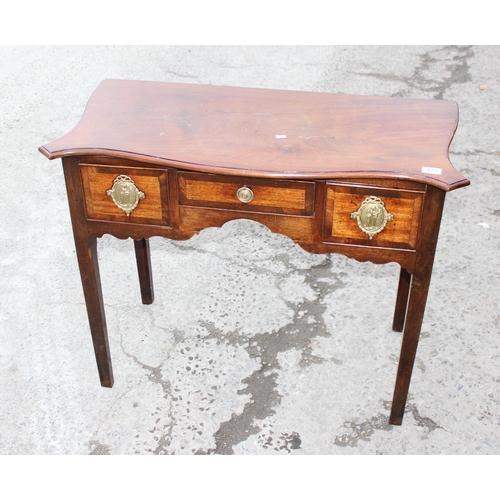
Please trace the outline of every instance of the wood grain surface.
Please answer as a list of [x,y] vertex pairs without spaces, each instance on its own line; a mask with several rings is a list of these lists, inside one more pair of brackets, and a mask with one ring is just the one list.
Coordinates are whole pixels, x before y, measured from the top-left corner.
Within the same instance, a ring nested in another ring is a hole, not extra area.
[[79,124],[65,136],[39,148],[49,158],[89,154],[102,154],[151,163],[220,174],[314,179],[376,176],[380,178],[404,178],[421,181],[447,191],[470,184],[468,180],[455,170],[448,158],[448,149],[458,123],[458,108],[455,102],[450,101],[292,91],[122,80],[104,80],[93,94]]

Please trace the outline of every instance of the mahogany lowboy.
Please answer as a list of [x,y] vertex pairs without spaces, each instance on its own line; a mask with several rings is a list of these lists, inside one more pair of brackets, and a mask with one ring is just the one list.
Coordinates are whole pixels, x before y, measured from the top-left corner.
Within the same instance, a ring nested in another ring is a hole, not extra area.
[[154,235],[178,240],[187,239],[207,227],[219,227],[231,220],[244,218],[260,222],[273,231],[288,236],[307,251],[317,253],[340,253],[357,260],[378,263],[398,262],[401,270],[392,329],[404,332],[389,423],[400,425],[402,421],[430,282],[442,211],[446,192],[470,184],[448,160],[448,149],[458,123],[458,109],[454,102],[195,85],[117,80],[105,80],[95,91],[79,124],[66,136],[39,149],[50,159],[62,158],[79,265],[101,385],[111,388],[114,383],[97,259],[97,238],[105,234],[134,239],[142,301],[149,305],[154,299],[148,239]]

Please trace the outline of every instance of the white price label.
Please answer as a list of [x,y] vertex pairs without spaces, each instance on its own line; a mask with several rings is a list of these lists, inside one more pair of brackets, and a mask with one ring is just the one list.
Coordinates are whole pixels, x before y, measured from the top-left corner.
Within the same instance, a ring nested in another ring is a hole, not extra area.
[[441,175],[442,173],[442,169],[440,168],[436,168],[423,166],[421,169],[421,172],[424,173],[430,174]]

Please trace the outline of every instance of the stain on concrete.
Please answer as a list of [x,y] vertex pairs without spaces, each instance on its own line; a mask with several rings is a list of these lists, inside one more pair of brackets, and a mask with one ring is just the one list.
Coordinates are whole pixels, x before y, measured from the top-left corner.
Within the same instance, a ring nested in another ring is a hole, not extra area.
[[[431,419],[427,417],[422,417],[419,412],[415,403],[407,403],[405,407],[405,416],[410,412],[413,417],[415,421],[417,427],[423,427],[427,431],[425,435],[421,439],[426,439],[429,433],[437,429],[443,429],[438,425]],[[383,400],[382,404],[387,411],[391,411],[392,401]],[[404,419],[408,419],[407,415]],[[411,394],[408,398],[411,399]]]
[[[171,442],[171,437],[169,433],[165,433],[158,437],[153,438],[157,441],[157,445],[155,449],[148,449],[148,452],[152,453],[155,455],[164,455],[171,454],[168,452],[168,448]],[[149,432],[153,432],[157,429],[154,429]]]
[[302,355],[300,366],[304,367],[314,363],[321,363],[325,360],[312,354],[313,345],[311,341],[314,337],[330,335],[324,322],[323,315],[327,307],[324,303],[324,297],[345,285],[338,275],[331,272],[331,260],[327,257],[321,264],[308,269],[295,269],[294,271],[304,277],[304,281],[315,291],[315,296],[312,300],[304,299],[301,303],[287,302],[287,304],[294,312],[293,320],[276,332],[267,332],[254,335],[250,341],[241,339],[236,333],[225,335],[215,329],[213,325],[207,324],[202,325],[211,331],[210,335],[245,348],[250,356],[260,360],[260,368],[242,381],[247,386],[237,394],[248,394],[252,397],[239,415],[233,414],[230,420],[223,422],[215,435],[216,447],[208,452],[216,454],[233,454],[233,446],[244,441],[251,435],[259,433],[261,429],[257,422],[275,414],[274,408],[280,404],[282,398],[277,389],[277,379],[280,368],[278,355],[292,349],[300,351]]
[[407,404],[405,411],[405,413],[411,413],[415,421],[417,426],[425,428],[426,434],[421,439],[427,439],[429,433],[437,429],[444,429],[437,424],[431,419],[427,417],[422,417],[419,412],[415,404]]
[[[468,59],[474,56],[471,46],[446,46],[425,53],[420,56],[421,63],[415,70],[414,74],[409,80],[409,86],[432,92],[435,99],[443,99],[446,91],[454,84],[461,83],[465,83],[471,80],[469,70]],[[441,79],[431,76],[436,73],[436,68],[445,63],[445,71],[439,70],[439,75],[449,75]]]
[[93,449],[89,454],[90,455],[110,455],[110,447],[101,443],[98,441],[94,440],[89,442],[89,445],[94,448]]
[[416,90],[431,93],[434,99],[443,99],[446,92],[453,84],[471,82],[468,60],[475,55],[471,46],[445,46],[435,48],[419,55],[420,63],[414,70],[413,74],[408,77],[387,73],[365,72],[355,74],[374,77],[380,80],[402,82],[406,84],[409,90],[404,90],[394,94],[395,97],[403,97],[407,95],[409,91]]
[[267,436],[264,434],[258,436],[258,442],[265,450],[270,448],[275,451],[279,451],[286,450],[289,454],[293,450],[300,449],[301,444],[301,440],[300,435],[296,432],[287,433],[283,433],[275,438],[273,435],[272,429]]
[[[385,431],[392,431],[395,427],[389,423],[389,416],[378,412],[376,416],[369,418],[362,422],[349,421],[345,421],[343,425],[348,431],[335,437],[334,444],[341,447],[356,447],[359,441],[369,441],[374,432],[378,430]],[[422,417],[414,403],[408,403],[405,408],[405,414],[411,413],[415,422],[416,426],[424,428],[426,432],[420,439],[427,439],[430,432],[439,429],[444,429],[428,417]],[[390,411],[392,403],[391,401],[383,400],[382,405],[384,409]],[[406,424],[408,425],[408,416],[406,416]]]
[[418,358],[417,359],[415,364],[417,368],[424,372],[426,371],[426,367],[422,359]]
[[393,430],[393,426],[389,424],[389,419],[387,415],[378,414],[377,416],[371,417],[365,421],[358,423],[351,421],[345,421],[343,425],[347,429],[347,432],[335,437],[334,444],[341,447],[356,447],[359,440],[370,441],[370,438],[376,430],[391,431]]

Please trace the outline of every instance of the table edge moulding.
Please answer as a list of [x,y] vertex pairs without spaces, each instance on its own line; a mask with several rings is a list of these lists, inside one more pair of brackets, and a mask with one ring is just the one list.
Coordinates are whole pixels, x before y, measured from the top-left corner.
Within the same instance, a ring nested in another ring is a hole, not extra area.
[[469,185],[469,181],[454,168],[447,155],[458,123],[458,105],[451,101],[280,90],[108,79],[102,82],[91,97],[79,123],[68,134],[38,149],[49,159],[62,158],[76,248],[101,386],[113,387],[113,376],[97,256],[97,239],[105,234],[134,241],[142,303],[151,304],[154,298],[149,246],[152,235],[184,241],[208,227],[219,227],[233,219],[250,219],[266,225],[271,231],[288,236],[307,251],[315,253],[340,253],[353,259],[381,264],[396,261],[401,267],[392,329],[404,332],[389,422],[398,426],[402,423],[428,292],[446,192]]

